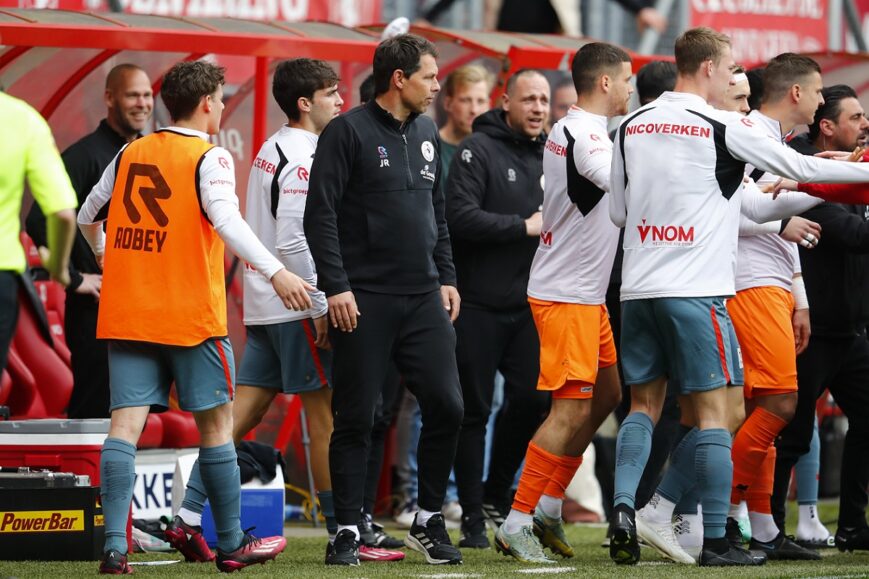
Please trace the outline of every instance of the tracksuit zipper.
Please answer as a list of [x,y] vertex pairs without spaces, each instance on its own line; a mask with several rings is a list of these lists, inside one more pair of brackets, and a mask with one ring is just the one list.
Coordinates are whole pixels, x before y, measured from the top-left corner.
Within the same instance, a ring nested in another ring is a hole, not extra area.
[[407,172],[407,179],[408,177],[407,186],[409,189],[413,189],[413,177],[409,161],[408,142],[406,136],[403,131],[401,134],[404,144],[404,149],[403,147],[405,164]]

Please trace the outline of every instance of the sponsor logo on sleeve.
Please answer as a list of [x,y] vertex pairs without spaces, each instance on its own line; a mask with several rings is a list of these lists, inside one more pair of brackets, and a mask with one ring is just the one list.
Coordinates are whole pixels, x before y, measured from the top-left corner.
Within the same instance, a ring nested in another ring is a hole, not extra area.
[[555,142],[551,139],[548,139],[545,145],[545,149],[550,152],[558,156],[565,157],[567,156],[567,149],[566,147]]
[[430,170],[430,165],[426,164],[422,170],[420,171],[420,175],[425,179],[431,181],[435,181],[435,173]]

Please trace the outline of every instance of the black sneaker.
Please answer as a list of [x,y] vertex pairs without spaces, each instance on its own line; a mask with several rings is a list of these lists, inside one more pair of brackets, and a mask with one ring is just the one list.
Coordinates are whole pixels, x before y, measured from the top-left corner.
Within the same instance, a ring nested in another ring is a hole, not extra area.
[[504,522],[510,511],[493,501],[482,503],[482,511],[486,523],[493,531],[497,531]]
[[836,547],[836,541],[834,535],[830,535],[825,539],[794,539],[795,543],[805,548],[818,550],[819,549],[831,549]]
[[621,504],[615,507],[612,514],[613,520],[611,527],[612,531],[610,539],[610,557],[617,564],[625,564],[634,565],[640,560],[640,549],[637,538],[634,509]]
[[338,533],[330,547],[327,547],[325,565],[334,565],[357,566],[360,564],[359,559],[359,544],[354,533],[348,529],[344,529]]
[[394,549],[404,548],[404,543],[400,540],[387,534],[381,525],[374,523],[369,514],[363,516],[357,525],[360,535],[360,544],[373,548]]
[[848,530],[840,527],[837,531],[835,537],[835,544],[839,551],[843,552],[847,551],[849,552],[857,550],[869,550],[869,527],[864,527]]
[[110,550],[104,554],[100,564],[99,571],[100,574],[131,574],[134,572],[127,562],[127,554],[122,554],[116,550]]
[[462,516],[461,530],[461,534],[458,546],[462,548],[487,549],[490,545],[486,530],[486,523],[482,513],[473,513]]
[[819,552],[799,546],[792,538],[786,536],[781,531],[776,538],[768,542],[762,542],[752,538],[749,545],[750,550],[764,553],[769,560],[821,560]]
[[732,517],[727,517],[725,529],[725,537],[734,548],[742,548],[744,544],[744,539],[737,520]]
[[702,550],[699,561],[699,566],[759,566],[765,564],[768,559],[762,554],[756,555],[741,547],[734,547],[728,540],[728,549],[721,554],[709,548],[705,544]]
[[414,519],[413,525],[404,540],[404,544],[408,547],[423,554],[429,564],[462,564],[462,556],[459,550],[453,546],[446,530],[444,516],[438,513],[432,516],[425,527],[419,526],[417,522],[418,514]]

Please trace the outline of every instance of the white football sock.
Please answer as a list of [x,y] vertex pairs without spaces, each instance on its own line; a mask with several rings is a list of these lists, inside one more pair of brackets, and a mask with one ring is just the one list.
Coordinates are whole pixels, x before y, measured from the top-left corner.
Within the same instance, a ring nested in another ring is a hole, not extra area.
[[749,519],[751,524],[752,538],[758,541],[765,542],[771,541],[777,537],[780,532],[771,514],[758,513],[749,511]]
[[799,505],[799,520],[796,533],[797,538],[803,540],[815,540],[824,541],[830,536],[830,532],[819,519],[816,504],[809,504],[805,505]]
[[558,498],[543,494],[540,499],[537,506],[543,513],[543,514],[552,519],[561,519],[563,500]]
[[420,508],[417,514],[416,519],[416,524],[422,527],[426,527],[428,522],[430,518],[436,514],[440,514],[439,512],[435,512],[427,511],[421,508]]
[[502,526],[506,534],[517,534],[523,526],[532,526],[533,522],[533,515],[512,509]]
[[202,514],[194,512],[188,509],[181,507],[178,512],[177,515],[188,525],[196,527],[197,526],[201,526]]
[[338,534],[345,530],[351,530],[353,533],[356,540],[359,541],[360,539],[360,534],[357,525],[344,525],[338,524]]

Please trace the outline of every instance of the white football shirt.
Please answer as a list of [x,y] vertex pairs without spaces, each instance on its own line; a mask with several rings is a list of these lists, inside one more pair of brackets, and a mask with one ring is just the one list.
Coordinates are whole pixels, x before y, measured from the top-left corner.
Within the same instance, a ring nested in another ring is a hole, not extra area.
[[[287,269],[316,287],[316,272],[303,230],[303,219],[308,189],[309,174],[318,139],[317,135],[304,130],[284,126],[263,144],[253,163],[248,184],[245,219],[262,242]],[[313,305],[310,309],[299,312],[287,309],[275,293],[271,281],[247,265],[244,270],[244,324],[259,325],[278,323],[322,316],[327,310],[325,295],[320,290],[311,294]]]
[[608,205],[612,144],[607,133],[607,118],[573,106],[565,117],[555,124],[545,145],[543,161],[544,179],[543,224],[539,245],[532,263],[528,291],[529,297],[549,301],[595,305],[604,303],[620,232],[609,217]]

